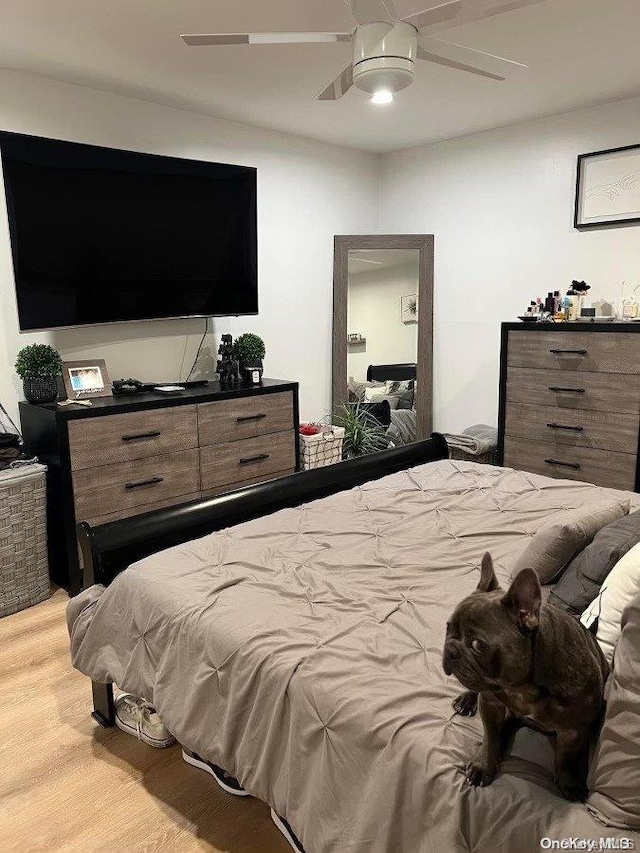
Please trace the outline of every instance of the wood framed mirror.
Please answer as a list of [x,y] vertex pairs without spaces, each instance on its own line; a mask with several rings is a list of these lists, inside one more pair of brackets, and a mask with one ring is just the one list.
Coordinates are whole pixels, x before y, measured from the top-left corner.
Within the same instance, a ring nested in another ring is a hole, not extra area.
[[[334,239],[333,343],[332,395],[333,411],[342,403],[360,400],[369,403],[386,398],[391,410],[390,439],[397,445],[427,438],[432,430],[433,312],[434,235],[337,235]],[[407,387],[413,387],[413,396],[407,393]]]

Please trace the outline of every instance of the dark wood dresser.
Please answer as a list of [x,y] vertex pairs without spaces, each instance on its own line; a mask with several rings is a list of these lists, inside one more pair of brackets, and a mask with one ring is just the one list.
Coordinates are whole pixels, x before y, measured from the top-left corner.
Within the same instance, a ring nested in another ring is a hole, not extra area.
[[222,389],[218,383],[187,390],[173,397],[156,393],[93,399],[92,407],[20,404],[20,415],[26,448],[48,466],[48,527],[50,572],[52,580],[75,594],[82,588],[82,571],[76,537],[76,524],[83,520],[95,525],[222,493],[240,487],[293,473],[298,467],[298,383],[264,379],[262,385]]
[[639,491],[640,347],[640,325],[633,323],[539,323],[535,324],[503,323],[502,327],[498,455],[498,464],[549,476],[586,481],[602,486]]

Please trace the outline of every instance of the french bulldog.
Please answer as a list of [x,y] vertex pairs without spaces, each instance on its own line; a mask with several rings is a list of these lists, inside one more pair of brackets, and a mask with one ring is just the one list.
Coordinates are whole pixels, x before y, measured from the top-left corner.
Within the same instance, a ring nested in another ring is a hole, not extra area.
[[490,554],[486,553],[482,559],[480,580],[476,590],[456,607],[448,623],[443,656],[443,668],[447,675],[453,674],[468,690],[455,700],[454,709],[463,715],[474,715],[478,704],[484,731],[483,745],[478,759],[469,763],[465,770],[467,782],[475,787],[489,785],[496,776],[502,760],[509,754],[517,729],[524,725],[551,736],[555,744],[555,777],[561,792],[568,800],[584,800],[587,794],[586,782],[589,745],[599,726],[604,705],[603,691],[608,672],[607,662],[595,638],[573,617],[553,605],[541,606],[541,587],[534,569],[525,568],[516,575],[507,591],[500,588]]

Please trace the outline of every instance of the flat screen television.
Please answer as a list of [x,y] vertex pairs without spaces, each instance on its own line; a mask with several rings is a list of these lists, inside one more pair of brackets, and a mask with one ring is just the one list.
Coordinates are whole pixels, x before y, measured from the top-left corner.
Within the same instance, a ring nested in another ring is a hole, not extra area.
[[256,314],[258,310],[256,172],[255,168],[152,155],[10,133],[0,133],[0,146],[11,241],[20,328],[28,330],[161,318]]

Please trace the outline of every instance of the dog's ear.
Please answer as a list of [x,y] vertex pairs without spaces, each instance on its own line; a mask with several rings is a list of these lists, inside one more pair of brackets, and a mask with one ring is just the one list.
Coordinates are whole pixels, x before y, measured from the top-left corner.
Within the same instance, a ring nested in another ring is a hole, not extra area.
[[531,630],[538,627],[541,603],[541,589],[538,577],[535,571],[529,567],[520,571],[513,580],[509,589],[502,599],[502,604],[514,612],[521,627]]
[[486,552],[482,558],[481,567],[481,576],[477,587],[477,591],[482,592],[490,592],[499,589],[499,584],[495,574],[493,565],[492,558],[489,552]]

